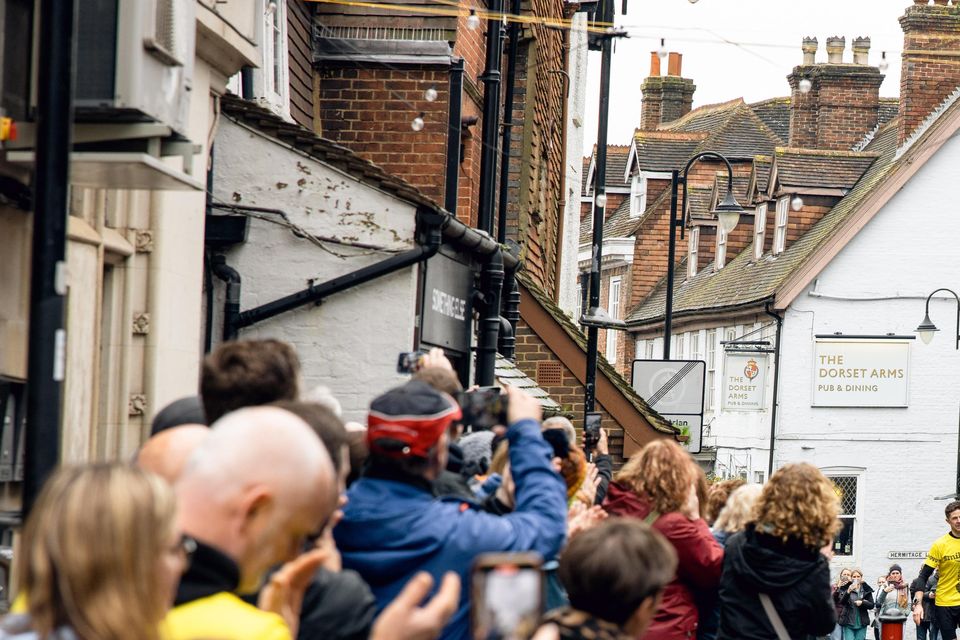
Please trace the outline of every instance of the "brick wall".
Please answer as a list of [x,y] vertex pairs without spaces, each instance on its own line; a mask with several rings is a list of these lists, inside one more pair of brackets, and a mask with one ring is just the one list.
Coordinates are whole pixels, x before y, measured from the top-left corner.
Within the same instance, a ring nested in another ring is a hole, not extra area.
[[942,101],[960,85],[960,58],[956,57],[957,40],[960,35],[960,14],[955,0],[954,6],[918,4],[908,7],[900,20],[905,37],[903,46],[899,113],[900,117],[899,142],[903,143],[906,139]]
[[673,121],[687,114],[691,109],[693,96],[696,88],[692,80],[673,76],[647,77],[641,86],[642,94],[640,128],[644,130],[655,130],[659,124]]
[[794,211],[791,207],[788,213],[786,245],[786,249],[802,237],[805,233],[834,207],[839,200],[838,198],[819,196],[803,196],[804,206],[798,211]]
[[[667,199],[656,210],[651,212],[636,233],[630,297],[631,308],[648,296],[667,272],[670,211],[670,203]],[[675,259],[678,264],[687,254],[687,242],[679,240],[678,233],[676,245]]]
[[[791,87],[791,119],[789,144],[793,147],[839,150],[849,150],[862,141],[866,135],[876,129],[879,112],[879,88],[884,77],[877,68],[864,65],[844,64],[821,64],[796,67],[788,79]],[[799,83],[803,77],[811,81],[811,90],[805,94],[799,91]]]
[[[577,430],[582,431],[584,406],[584,387],[574,375],[532,330],[522,320],[517,329],[517,341],[516,348],[517,366],[527,375],[536,381],[551,397],[562,405],[562,411],[573,423]],[[602,405],[598,402],[595,409],[603,414],[602,423],[608,433],[610,444],[610,453],[618,467],[623,460],[623,426],[613,420]],[[559,366],[561,372],[560,384],[547,384],[537,379],[539,363],[552,362],[554,367]]]

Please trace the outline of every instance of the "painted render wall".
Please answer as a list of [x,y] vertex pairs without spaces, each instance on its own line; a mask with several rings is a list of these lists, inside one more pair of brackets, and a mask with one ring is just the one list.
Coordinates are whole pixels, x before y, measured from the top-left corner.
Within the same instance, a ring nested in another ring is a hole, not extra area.
[[[415,225],[415,206],[384,193],[267,136],[225,117],[221,121],[215,145],[215,195],[220,201],[282,209],[292,222],[314,235],[349,239],[398,252],[412,248]],[[301,358],[305,391],[318,384],[327,385],[342,404],[346,420],[365,421],[367,404],[377,394],[405,380],[395,372],[396,354],[413,349],[418,269],[409,268],[328,298],[320,306],[310,305],[280,315],[241,331],[240,338],[278,338],[292,343]],[[247,242],[226,251],[227,263],[237,269],[243,278],[241,312],[305,288],[312,281],[319,283],[389,257],[392,253],[327,244],[340,257],[296,236],[285,226],[251,218]],[[218,341],[222,327],[223,284],[216,282],[214,334]]]
[[[940,286],[956,287],[955,276],[960,270],[960,254],[956,249],[960,234],[960,218],[956,214],[957,189],[954,174],[960,158],[960,141],[953,137],[839,254],[819,275],[819,282],[794,301],[787,311],[783,347],[777,463],[805,460],[827,471],[848,470],[860,478],[854,558],[834,560],[834,569],[843,564],[861,565],[870,581],[889,567],[888,551],[926,551],[933,540],[945,532],[943,508],[948,501],[933,499],[954,492],[960,406],[960,357],[951,335],[955,327],[955,301],[938,299],[931,302],[931,319],[943,330],[929,346],[916,339],[911,346],[908,408],[812,408],[813,342],[814,334],[886,334],[911,335],[923,317],[925,296]],[[922,560],[902,560],[906,576],[915,577]]]

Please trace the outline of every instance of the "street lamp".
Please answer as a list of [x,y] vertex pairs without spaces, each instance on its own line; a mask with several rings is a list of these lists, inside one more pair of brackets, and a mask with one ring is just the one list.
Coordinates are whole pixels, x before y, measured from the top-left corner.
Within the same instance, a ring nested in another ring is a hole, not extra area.
[[723,161],[728,171],[727,193],[714,210],[718,217],[718,222],[724,233],[729,234],[737,226],[740,216],[744,211],[743,207],[738,203],[733,193],[733,171],[730,162],[720,154],[712,152],[703,152],[691,158],[681,173],[675,170],[672,173],[671,198],[671,217],[669,234],[667,285],[664,336],[663,360],[670,360],[670,354],[672,327],[673,294],[676,242],[676,226],[683,228],[683,220],[677,217],[679,184],[683,185],[683,199],[680,210],[684,209],[687,191],[687,175],[691,166],[698,160],[709,157]]
[[958,309],[957,326],[955,348],[960,349],[960,296],[949,288],[939,288],[931,293],[926,300],[925,313],[923,320],[916,330],[921,340],[925,344],[930,344],[935,334],[939,330],[932,322],[929,313],[929,304],[932,297],[939,292],[947,292],[953,295],[958,304]]

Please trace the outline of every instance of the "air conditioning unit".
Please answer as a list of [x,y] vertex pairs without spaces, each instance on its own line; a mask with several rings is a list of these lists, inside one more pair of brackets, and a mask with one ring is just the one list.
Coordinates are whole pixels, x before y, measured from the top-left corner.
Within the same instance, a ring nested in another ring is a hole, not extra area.
[[77,15],[77,43],[75,101],[77,122],[154,122],[167,125],[180,134],[186,134],[192,81],[196,26],[196,0],[79,0]]

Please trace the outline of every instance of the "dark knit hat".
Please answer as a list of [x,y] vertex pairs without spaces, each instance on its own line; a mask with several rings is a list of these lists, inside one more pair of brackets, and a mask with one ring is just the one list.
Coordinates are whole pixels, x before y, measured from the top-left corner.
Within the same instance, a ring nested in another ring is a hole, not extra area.
[[152,421],[151,430],[151,436],[164,430],[188,424],[207,424],[202,402],[199,396],[189,396],[171,402],[158,412]]
[[391,390],[372,400],[368,417],[367,441],[372,452],[399,458],[414,456],[426,458],[450,424],[461,417],[461,410],[452,398],[437,391],[429,385],[418,380],[412,380],[401,386]]
[[892,564],[889,569],[887,575],[888,575],[894,571],[898,571],[902,574],[903,572],[901,566],[898,564]]

